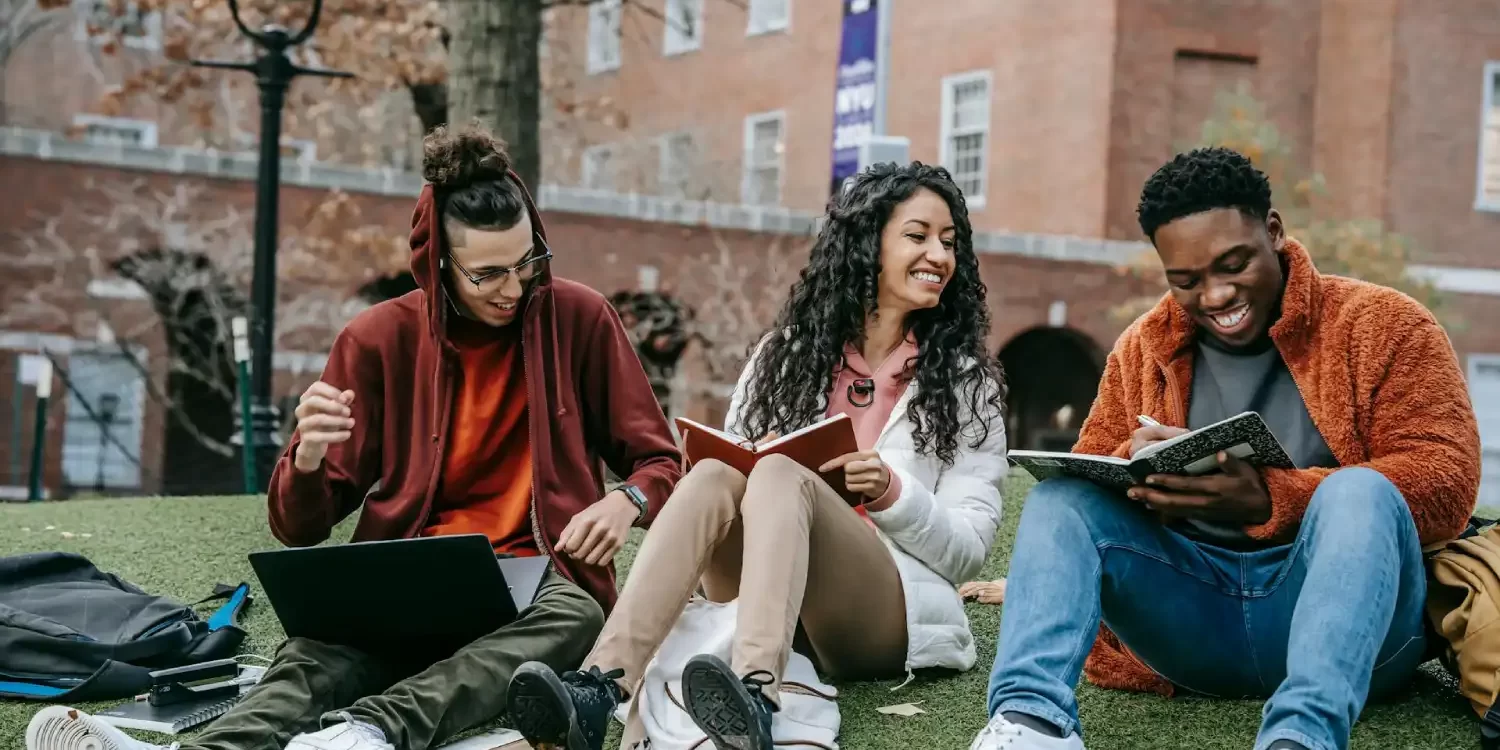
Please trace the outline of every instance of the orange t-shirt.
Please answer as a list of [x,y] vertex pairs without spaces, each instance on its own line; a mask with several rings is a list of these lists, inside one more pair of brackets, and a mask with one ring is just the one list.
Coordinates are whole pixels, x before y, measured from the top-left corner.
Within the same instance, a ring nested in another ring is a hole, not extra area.
[[423,536],[481,533],[488,536],[496,552],[525,556],[538,555],[530,518],[533,482],[528,409],[520,331],[515,325],[499,330],[455,316],[449,320],[449,337],[459,352],[460,360],[447,445],[437,497]]

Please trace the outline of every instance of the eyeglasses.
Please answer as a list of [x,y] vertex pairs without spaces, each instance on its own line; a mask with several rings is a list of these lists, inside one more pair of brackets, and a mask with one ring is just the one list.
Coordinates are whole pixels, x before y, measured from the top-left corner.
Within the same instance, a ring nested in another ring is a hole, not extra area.
[[543,252],[539,255],[529,258],[511,267],[495,269],[477,276],[465,269],[450,250],[448,256],[460,274],[478,289],[484,284],[495,282],[499,285],[503,285],[510,274],[514,272],[523,284],[532,280],[546,267],[545,263],[553,257],[551,250],[539,236],[535,241]]

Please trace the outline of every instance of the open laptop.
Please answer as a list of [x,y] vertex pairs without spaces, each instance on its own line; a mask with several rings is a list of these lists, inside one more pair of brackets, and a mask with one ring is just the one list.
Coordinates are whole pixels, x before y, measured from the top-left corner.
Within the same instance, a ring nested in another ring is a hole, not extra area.
[[367,652],[417,656],[447,655],[513,621],[533,600],[550,563],[546,556],[497,559],[487,538],[481,533],[252,552],[248,560],[287,635],[358,648]]

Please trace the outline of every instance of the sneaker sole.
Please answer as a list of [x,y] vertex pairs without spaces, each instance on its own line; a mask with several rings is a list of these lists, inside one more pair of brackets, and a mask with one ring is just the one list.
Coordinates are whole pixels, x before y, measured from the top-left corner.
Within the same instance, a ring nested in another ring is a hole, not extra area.
[[27,750],[135,750],[135,746],[120,744],[113,740],[106,728],[119,732],[109,725],[79,711],[61,706],[51,706],[43,709],[33,716],[26,730],[25,741]]
[[717,657],[705,655],[692,658],[685,667],[682,678],[686,708],[693,721],[709,738],[717,750],[772,750],[772,739],[755,718],[754,700],[744,685],[734,674],[730,667]]
[[508,712],[518,731],[534,748],[564,750],[590,750],[579,725],[572,700],[560,679],[549,670],[529,668],[524,664],[513,677],[508,694]]

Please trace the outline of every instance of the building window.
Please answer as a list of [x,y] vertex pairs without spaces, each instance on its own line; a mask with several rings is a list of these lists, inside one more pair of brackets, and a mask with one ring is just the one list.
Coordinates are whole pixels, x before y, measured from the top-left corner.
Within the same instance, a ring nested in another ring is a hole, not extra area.
[[74,129],[82,134],[85,140],[89,142],[110,145],[124,145],[145,148],[154,148],[158,146],[156,122],[83,114],[74,117]]
[[704,4],[703,0],[667,0],[664,16],[664,55],[673,55],[701,49],[703,36],[703,18]]
[[101,44],[118,39],[128,47],[153,50],[160,49],[162,32],[161,15],[156,11],[142,11],[138,3],[133,0],[124,3],[117,8],[110,0],[75,0],[74,6],[80,38],[87,38]]
[[781,200],[782,166],[785,148],[785,114],[780,112],[752,115],[745,120],[744,179],[742,190],[742,201],[754,205],[779,205]]
[[586,189],[608,191],[615,190],[615,179],[616,163],[613,147],[605,145],[588,147],[583,153],[581,173],[581,185]]
[[137,365],[130,357],[120,353],[76,351],[69,356],[67,365],[69,382],[61,466],[68,486],[106,491],[140,488],[142,480],[139,458],[143,442],[141,418],[145,401],[144,380]]
[[987,70],[948,76],[942,82],[940,162],[951,172],[955,182],[963,192],[970,209],[983,207],[986,190],[988,136],[990,119],[991,75]]
[[588,6],[588,72],[592,74],[618,69],[621,64],[621,0],[601,0]]
[[690,182],[698,166],[698,147],[692,135],[688,133],[672,133],[663,137],[660,144],[659,186],[661,195],[668,197],[689,198]]
[[749,21],[747,31],[747,35],[757,34],[785,30],[789,27],[790,5],[791,0],[750,0],[748,11]]
[[1483,210],[1500,211],[1500,61],[1488,63],[1485,68],[1481,130],[1476,207]]

